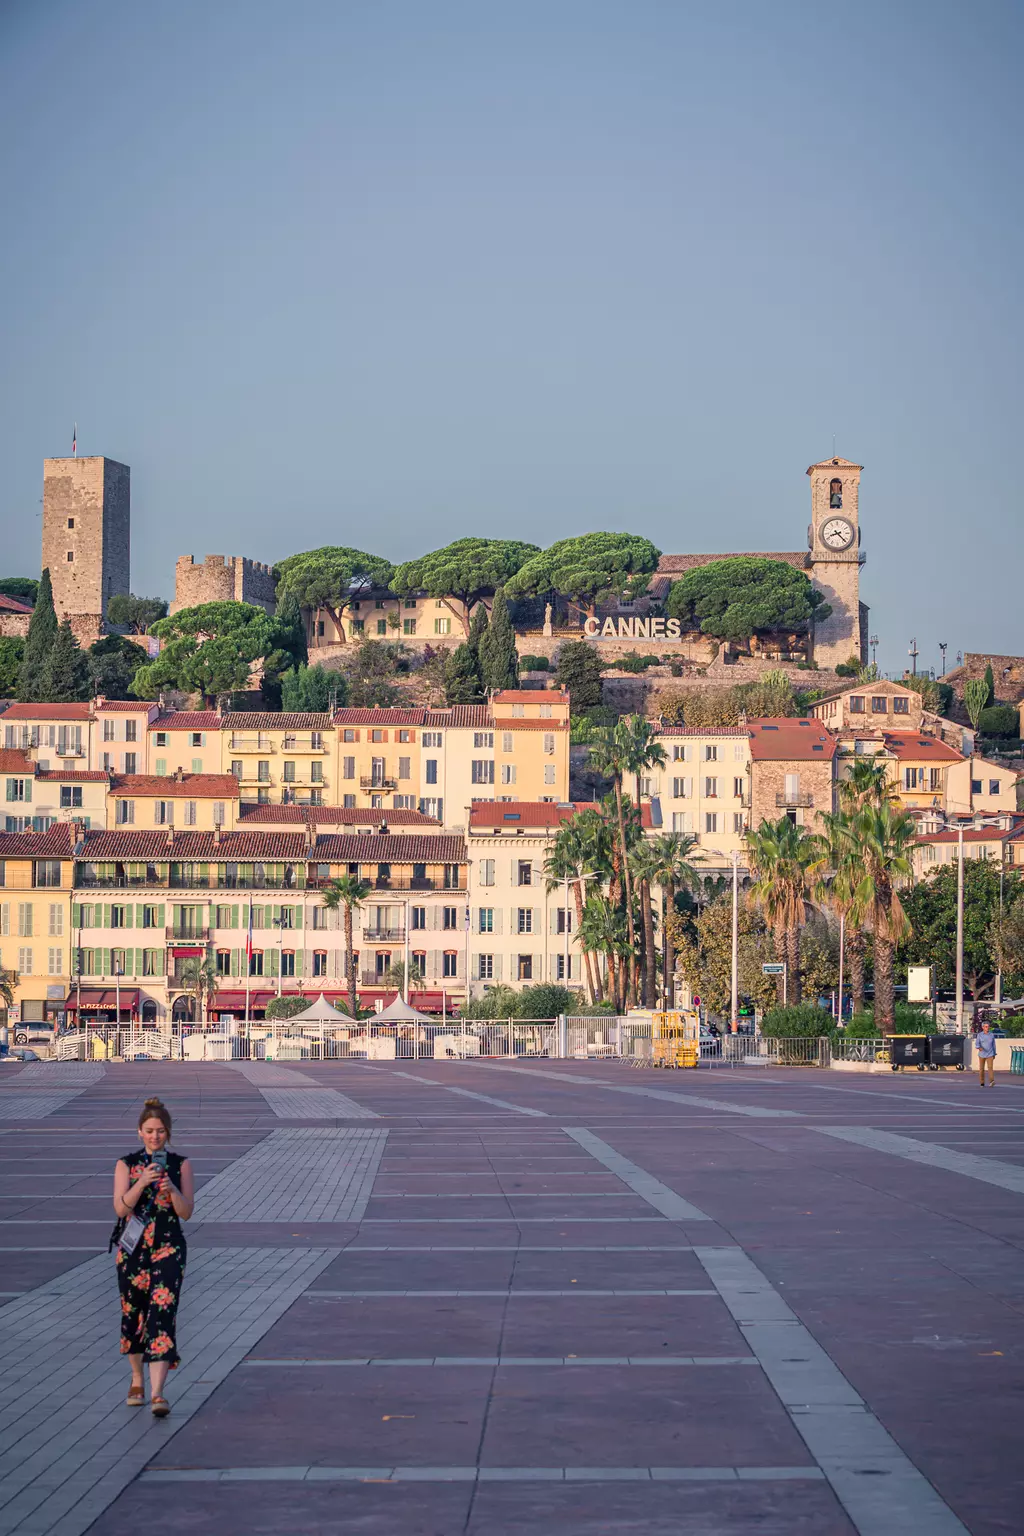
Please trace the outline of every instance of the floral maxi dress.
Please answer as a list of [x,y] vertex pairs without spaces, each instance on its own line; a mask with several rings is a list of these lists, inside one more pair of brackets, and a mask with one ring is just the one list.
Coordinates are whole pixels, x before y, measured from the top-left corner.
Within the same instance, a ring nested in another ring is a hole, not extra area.
[[[121,1354],[142,1354],[146,1362],[163,1361],[173,1369],[180,1363],[176,1345],[176,1314],[188,1251],[181,1224],[168,1195],[144,1194],[138,1214],[146,1220],[145,1230],[131,1255],[118,1248],[116,1262],[121,1305]],[[121,1159],[129,1169],[130,1188],[143,1173],[152,1159],[147,1152],[138,1149]],[[180,1189],[181,1169],[185,1157],[167,1152],[167,1173],[172,1183]]]

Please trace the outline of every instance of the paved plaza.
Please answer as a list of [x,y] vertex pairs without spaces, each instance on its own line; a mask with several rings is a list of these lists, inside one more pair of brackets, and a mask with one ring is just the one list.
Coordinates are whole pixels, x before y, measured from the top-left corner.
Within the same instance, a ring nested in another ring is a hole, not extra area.
[[[137,1532],[377,1536],[740,1536],[1000,1536],[1021,1531],[1024,1490],[1020,1421],[1024,1390],[1024,1081],[1001,1075],[993,1092],[966,1074],[859,1076],[804,1069],[637,1072],[616,1063],[426,1060],[385,1063],[44,1065],[0,1068],[0,1534],[137,1536]],[[129,1372],[117,1352],[119,1310],[109,1238],[113,1161],[135,1147],[138,1109],[154,1093],[173,1110],[175,1148],[193,1159],[199,1189],[178,1331],[183,1364],[169,1379],[169,1419],[124,1407]]]

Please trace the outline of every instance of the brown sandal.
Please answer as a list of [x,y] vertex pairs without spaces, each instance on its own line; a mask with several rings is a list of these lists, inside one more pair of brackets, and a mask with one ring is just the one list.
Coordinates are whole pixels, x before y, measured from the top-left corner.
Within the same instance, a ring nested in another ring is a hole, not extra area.
[[170,1411],[170,1405],[168,1401],[165,1397],[158,1395],[154,1395],[151,1401],[151,1409],[154,1417],[164,1417],[168,1415]]
[[139,1407],[144,1405],[145,1401],[145,1390],[143,1385],[135,1386],[133,1385],[130,1389],[126,1401],[126,1405],[130,1407]]

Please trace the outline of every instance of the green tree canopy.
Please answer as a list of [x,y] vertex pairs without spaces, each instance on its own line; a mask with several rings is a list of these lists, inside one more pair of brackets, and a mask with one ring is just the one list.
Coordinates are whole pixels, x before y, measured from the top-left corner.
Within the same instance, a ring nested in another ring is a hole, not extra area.
[[391,707],[398,701],[398,690],[394,683],[395,675],[409,671],[409,652],[401,642],[366,640],[361,645],[347,673],[349,681],[349,702],[353,707],[364,708]]
[[93,695],[115,700],[129,700],[133,698],[131,687],[138,671],[147,662],[147,653],[138,643],[120,635],[102,637],[87,652]]
[[272,999],[266,1008],[265,1015],[266,1020],[286,1020],[306,1010],[310,1005],[310,999],[295,995],[283,995]]
[[302,664],[283,673],[281,708],[288,712],[326,712],[330,707],[332,694],[340,708],[347,703],[349,692],[349,680],[344,674],[321,665],[308,666]]
[[41,680],[41,698],[52,703],[64,703],[88,700],[91,695],[91,683],[88,659],[82,652],[69,622],[66,618],[59,626],[56,638],[48,656]]
[[347,605],[363,591],[372,587],[390,587],[394,566],[386,558],[348,547],[327,546],[286,557],[275,568],[279,581],[277,592],[279,604],[288,593],[302,606],[314,609],[323,607],[340,628],[342,614]]
[[247,688],[253,664],[261,661],[278,676],[294,658],[291,649],[295,639],[291,631],[258,607],[241,602],[229,601],[196,605],[154,623],[152,633],[167,642],[159,656],[138,670],[132,688],[139,698],[155,698],[163,687],[201,693],[205,699]]
[[48,698],[43,690],[45,670],[57,635],[58,623],[53,602],[49,569],[43,569],[35,607],[29,626],[18,684],[18,698],[24,702],[38,702]]
[[450,651],[446,656],[444,666],[445,701],[449,705],[476,703],[482,700],[483,692],[478,661],[473,647],[467,642]]
[[12,597],[31,605],[35,604],[40,583],[38,579],[26,577],[10,577],[0,579],[0,594]]
[[531,557],[505,585],[508,596],[543,596],[559,593],[592,612],[600,595],[638,595],[646,589],[647,578],[657,567],[661,552],[647,539],[634,534],[598,532],[561,540]]
[[391,589],[400,595],[421,591],[434,598],[454,597],[462,604],[462,611],[453,610],[469,635],[471,607],[481,598],[490,595],[505,584],[533,556],[540,554],[537,546],[519,541],[468,537],[400,565],[392,576]]
[[671,586],[666,606],[669,615],[716,638],[740,642],[756,634],[806,631],[815,619],[826,619],[833,611],[803,572],[785,562],[768,558],[744,556],[717,561],[691,570]]
[[168,605],[164,599],[153,597],[140,597],[130,594],[115,594],[108,599],[106,618],[113,624],[127,627],[131,633],[140,635],[146,633],[152,624],[167,615]]
[[480,670],[483,687],[487,690],[498,690],[517,687],[519,679],[516,639],[503,589],[499,588],[495,594],[488,627],[481,636],[478,647]]
[[[933,964],[937,987],[946,990],[955,985],[957,878],[957,864],[955,857],[902,894],[903,907],[913,925],[913,934],[900,946],[899,961],[908,964]],[[997,862],[967,857],[964,862],[964,985],[971,998],[987,997],[992,993],[997,961],[996,956],[997,934],[993,931],[999,915],[1000,872]],[[1020,890],[1019,877],[1004,878],[1004,916],[1016,907]]]
[[19,637],[0,637],[0,699],[11,699],[16,691],[25,648],[25,641]]
[[1018,709],[1008,705],[994,705],[981,710],[978,722],[978,728],[981,733],[994,736],[1011,737],[1019,736],[1020,717]]
[[584,641],[566,641],[559,648],[557,668],[555,675],[558,686],[570,694],[570,711],[572,716],[579,716],[602,705],[602,664],[595,647]]

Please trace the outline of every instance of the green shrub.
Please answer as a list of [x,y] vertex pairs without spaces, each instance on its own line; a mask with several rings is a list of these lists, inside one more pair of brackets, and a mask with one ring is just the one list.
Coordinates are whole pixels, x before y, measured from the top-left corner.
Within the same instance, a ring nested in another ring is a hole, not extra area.
[[523,989],[520,995],[518,1016],[525,1019],[553,1019],[562,1014],[579,1014],[583,1009],[583,993],[556,983],[540,983]]
[[636,674],[640,673],[648,669],[662,664],[661,658],[652,654],[643,655],[631,651],[611,664],[617,669]]
[[834,1027],[834,1021],[830,1012],[810,1002],[771,1009],[764,1016],[761,1022],[761,1035],[776,1038],[812,1038],[829,1034]]
[[1002,1029],[1007,1037],[1014,1038],[1024,1038],[1024,1016],[1008,1018],[999,1021],[998,1027]]
[[1019,714],[1017,710],[1007,705],[995,705],[983,709],[979,717],[978,730],[985,735],[1003,737],[1019,735]]
[[843,1038],[878,1038],[878,1033],[873,1014],[869,1011],[862,1011],[852,1015],[842,1032]]
[[307,1009],[310,1005],[310,999],[293,995],[274,998],[267,1006],[265,1016],[266,1020],[285,1020]]
[[930,1009],[896,1001],[894,1009],[894,1021],[893,1034],[929,1034],[934,1032]]
[[547,656],[539,655],[524,655],[520,660],[519,666],[521,672],[530,671],[543,671],[545,672],[549,670],[549,660]]

